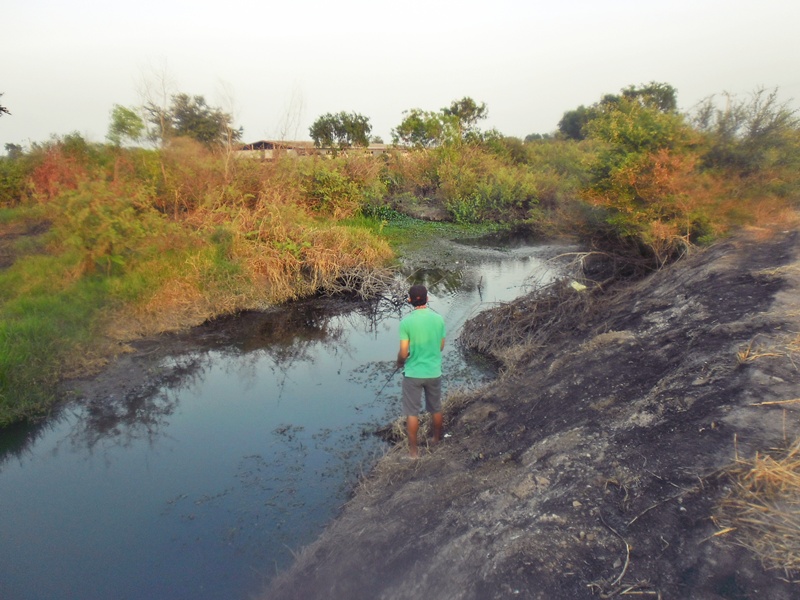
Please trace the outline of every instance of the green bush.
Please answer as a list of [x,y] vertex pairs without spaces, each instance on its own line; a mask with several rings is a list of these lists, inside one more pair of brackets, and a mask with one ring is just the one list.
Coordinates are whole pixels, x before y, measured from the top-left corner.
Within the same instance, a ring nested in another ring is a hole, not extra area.
[[19,157],[4,157],[0,158],[0,207],[9,207],[16,206],[27,200],[30,192],[28,182],[33,166],[30,157],[24,155]]
[[710,167],[732,168],[746,176],[765,170],[777,168],[799,168],[800,162],[800,121],[795,110],[785,103],[779,101],[777,90],[767,91],[763,88],[756,90],[748,99],[740,99],[726,93],[723,107],[718,106],[713,96],[699,104],[693,116],[693,123],[706,137],[706,147],[703,158],[704,165]]

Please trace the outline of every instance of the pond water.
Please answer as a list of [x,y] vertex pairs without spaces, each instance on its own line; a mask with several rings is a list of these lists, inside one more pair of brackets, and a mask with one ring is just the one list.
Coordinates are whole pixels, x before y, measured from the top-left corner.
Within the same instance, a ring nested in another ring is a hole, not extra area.
[[[229,344],[209,344],[163,361],[159,368],[172,374],[168,384],[133,402],[120,398],[98,398],[70,404],[37,428],[0,430],[0,599],[191,599],[246,598],[262,589],[274,574],[291,562],[292,552],[314,540],[347,499],[355,482],[388,448],[373,432],[398,417],[400,376],[393,376],[399,318],[409,310],[405,305],[384,301],[366,306],[311,299],[269,312],[238,317],[235,325],[242,335]],[[425,283],[430,288],[430,306],[444,316],[449,335],[444,356],[445,390],[478,386],[492,376],[491,369],[453,344],[464,322],[482,309],[514,298],[555,276],[555,267],[543,259],[556,253],[554,247],[487,248],[462,246],[450,270],[407,267],[405,274],[410,283]]]

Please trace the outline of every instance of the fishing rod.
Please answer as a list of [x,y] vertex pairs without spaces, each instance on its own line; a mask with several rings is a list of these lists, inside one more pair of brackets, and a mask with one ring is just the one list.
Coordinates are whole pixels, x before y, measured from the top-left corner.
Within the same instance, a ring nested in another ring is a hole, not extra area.
[[397,366],[394,370],[389,376],[384,384],[377,394],[376,399],[378,398],[392,379],[396,373],[400,370],[401,366]]

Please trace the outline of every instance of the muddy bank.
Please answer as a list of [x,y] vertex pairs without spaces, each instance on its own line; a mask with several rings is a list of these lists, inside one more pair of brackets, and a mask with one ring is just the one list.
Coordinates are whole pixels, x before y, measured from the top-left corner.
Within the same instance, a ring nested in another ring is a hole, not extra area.
[[736,543],[735,533],[717,536],[716,504],[729,493],[732,485],[724,470],[735,458],[783,446],[800,435],[797,404],[757,405],[800,397],[798,334],[800,325],[800,237],[796,232],[749,232],[694,256],[609,299],[601,309],[570,323],[547,349],[518,347],[516,365],[499,380],[467,397],[455,398],[447,408],[446,426],[451,438],[418,461],[404,460],[404,450],[398,446],[361,485],[340,516],[264,594],[269,599],[332,598],[395,599],[429,597],[454,599],[531,598],[573,600],[637,593],[645,597],[715,599],[795,598],[800,589],[785,573],[765,570],[758,558]]

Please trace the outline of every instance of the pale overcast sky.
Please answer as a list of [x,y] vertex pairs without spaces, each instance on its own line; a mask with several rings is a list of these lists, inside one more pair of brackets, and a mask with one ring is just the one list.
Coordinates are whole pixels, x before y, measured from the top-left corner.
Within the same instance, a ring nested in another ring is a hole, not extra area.
[[437,110],[466,95],[487,104],[490,116],[482,125],[516,137],[553,131],[564,112],[630,85],[658,81],[677,87],[680,109],[687,110],[709,95],[726,92],[746,95],[760,86],[779,89],[781,98],[797,107],[800,96],[800,0],[548,0],[422,1],[338,0],[228,1],[143,0],[123,3],[112,0],[4,0],[0,16],[0,103],[13,113],[0,117],[0,154],[5,143],[28,144],[76,131],[93,141],[104,141],[113,105],[141,106],[144,81],[160,91],[159,77],[168,75],[172,91],[204,96],[209,103],[232,113],[247,142],[280,137],[308,139],[308,125],[325,112],[354,111],[370,118],[374,133],[387,140],[407,109]]

